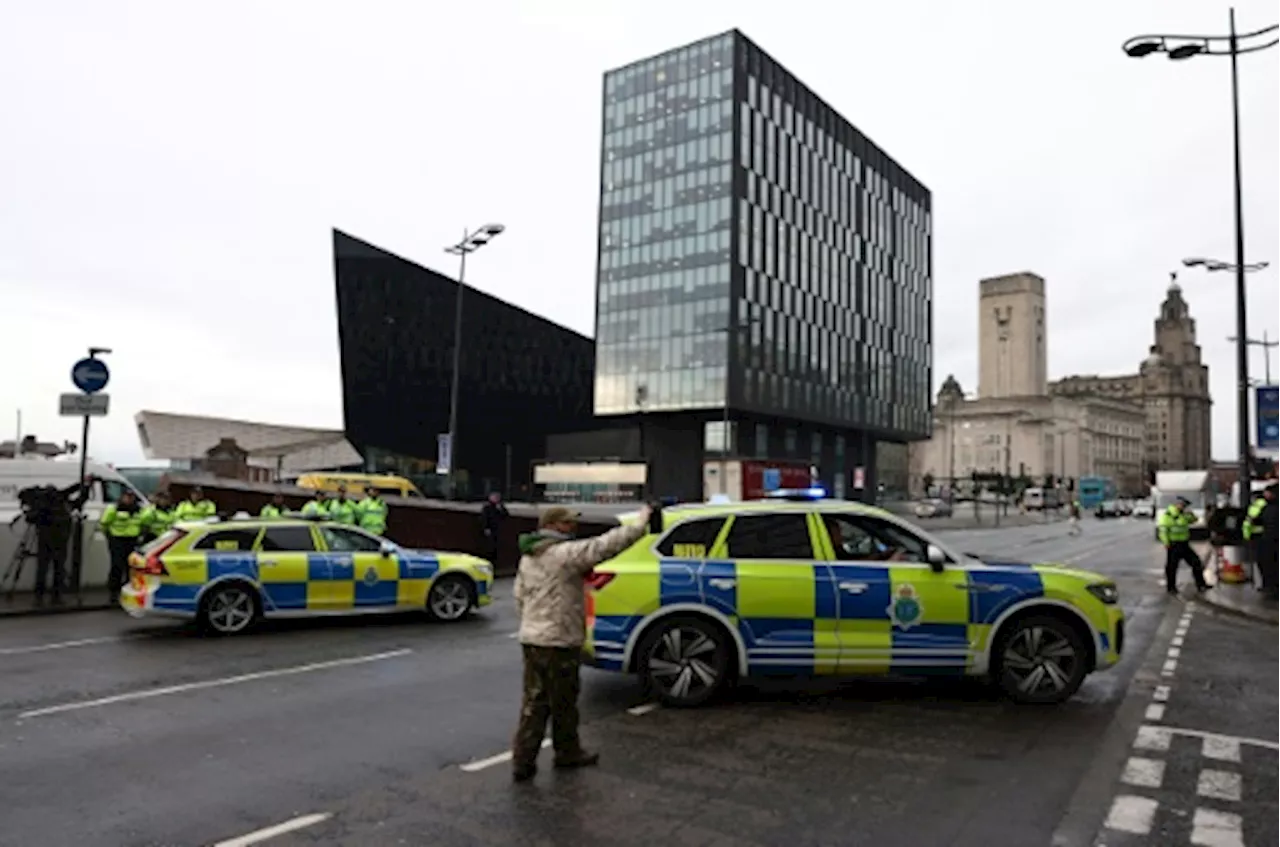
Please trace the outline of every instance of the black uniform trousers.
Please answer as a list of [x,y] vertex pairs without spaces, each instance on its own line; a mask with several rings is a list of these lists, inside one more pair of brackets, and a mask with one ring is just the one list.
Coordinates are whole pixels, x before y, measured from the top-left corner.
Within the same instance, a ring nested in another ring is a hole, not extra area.
[[43,598],[48,590],[49,578],[52,574],[52,594],[55,599],[59,599],[66,583],[65,565],[67,559],[71,528],[57,523],[55,525],[37,527],[37,564],[35,576],[34,593],[37,598]]
[[1169,592],[1174,592],[1177,588],[1177,572],[1179,564],[1184,562],[1191,568],[1197,588],[1202,589],[1206,587],[1206,582],[1203,574],[1204,568],[1203,562],[1189,541],[1176,541],[1170,543],[1166,549],[1166,561],[1165,565],[1166,587]]
[[117,597],[127,578],[128,570],[128,557],[136,548],[139,538],[135,536],[107,536],[110,559],[110,567],[107,583],[109,594],[113,603]]

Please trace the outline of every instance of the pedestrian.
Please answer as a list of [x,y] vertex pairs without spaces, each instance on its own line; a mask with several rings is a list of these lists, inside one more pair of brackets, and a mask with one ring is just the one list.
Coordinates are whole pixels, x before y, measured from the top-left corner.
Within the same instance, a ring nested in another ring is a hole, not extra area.
[[596,765],[599,756],[582,748],[578,730],[579,667],[585,635],[584,580],[594,567],[628,548],[646,533],[651,512],[648,505],[641,510],[637,521],[588,539],[576,539],[579,514],[562,506],[551,506],[541,514],[536,532],[519,537],[521,555],[513,594],[520,619],[519,638],[523,655],[523,689],[521,713],[512,748],[514,781],[525,782],[537,774],[536,760],[550,719],[556,768],[573,768]]
[[275,519],[285,517],[289,511],[282,492],[276,491],[273,495],[271,501],[264,505],[260,511],[259,517],[265,519]]
[[300,513],[304,518],[320,520],[327,519],[329,515],[329,506],[327,494],[324,490],[318,489],[313,492],[312,499],[305,503]]
[[1081,519],[1081,506],[1078,499],[1073,499],[1068,507],[1069,515],[1069,535],[1077,536],[1082,534]]
[[1277,520],[1277,509],[1276,504],[1277,484],[1271,484],[1249,506],[1243,529],[1261,584],[1261,589],[1268,599],[1276,599],[1278,595],[1277,552],[1278,540],[1276,524]]
[[365,495],[357,504],[357,519],[359,526],[367,532],[382,537],[386,531],[388,507],[377,488],[371,487],[366,489]]
[[348,498],[346,486],[338,486],[336,496],[327,503],[327,515],[329,520],[342,524],[355,525],[357,521],[356,510],[356,503]]
[[211,500],[205,498],[202,487],[197,485],[192,488],[187,499],[181,502],[176,509],[176,521],[189,521],[206,520],[216,515],[216,504]]
[[142,509],[133,490],[125,489],[116,503],[108,505],[100,518],[99,526],[106,536],[110,555],[110,566],[107,585],[110,603],[116,604],[128,570],[128,558],[136,548],[143,530]]
[[77,527],[75,514],[81,510],[97,477],[89,476],[85,480],[62,489],[47,485],[37,490],[27,489],[17,495],[23,503],[23,513],[28,523],[36,528],[36,566],[34,594],[36,606],[42,606],[52,576],[51,603],[56,606],[62,605],[62,593],[66,584],[66,563],[72,534]]
[[1192,571],[1197,590],[1202,593],[1210,588],[1205,580],[1203,562],[1190,543],[1192,525],[1196,523],[1196,516],[1186,508],[1191,504],[1186,498],[1179,498],[1161,513],[1157,525],[1159,539],[1166,549],[1165,576],[1167,593],[1177,596],[1177,570],[1180,562],[1186,562]]
[[499,493],[493,492],[489,496],[487,501],[482,509],[481,518],[485,557],[495,563],[497,559],[499,540],[502,526],[509,515]]
[[141,518],[142,524],[142,533],[138,543],[145,543],[158,537],[167,532],[176,520],[176,510],[172,507],[169,493],[164,490],[158,490],[153,496],[150,504],[142,510]]

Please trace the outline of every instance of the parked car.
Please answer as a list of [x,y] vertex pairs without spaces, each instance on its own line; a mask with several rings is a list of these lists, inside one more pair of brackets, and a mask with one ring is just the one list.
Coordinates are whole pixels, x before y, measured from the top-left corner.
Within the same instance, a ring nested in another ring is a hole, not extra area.
[[1131,512],[1131,515],[1136,518],[1143,518],[1154,519],[1155,515],[1154,503],[1148,499],[1143,499],[1134,502]]
[[919,518],[940,517],[950,517],[954,513],[951,504],[944,500],[938,499],[927,499],[917,503],[914,510],[915,516]]

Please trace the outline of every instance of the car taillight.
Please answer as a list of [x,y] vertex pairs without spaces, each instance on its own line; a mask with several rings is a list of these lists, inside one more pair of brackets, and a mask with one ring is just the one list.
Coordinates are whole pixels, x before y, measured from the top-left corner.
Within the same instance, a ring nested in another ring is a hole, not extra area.
[[175,530],[167,540],[163,540],[147,552],[143,560],[142,573],[159,576],[167,576],[168,572],[159,557],[171,547],[186,534]]
[[587,588],[599,591],[616,577],[616,573],[608,572],[591,571],[584,580]]

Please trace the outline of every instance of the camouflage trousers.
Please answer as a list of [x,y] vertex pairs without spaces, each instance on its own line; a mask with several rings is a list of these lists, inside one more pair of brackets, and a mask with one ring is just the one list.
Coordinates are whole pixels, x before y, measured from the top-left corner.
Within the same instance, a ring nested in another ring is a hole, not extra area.
[[545,735],[548,721],[552,724],[552,740],[557,759],[569,759],[581,753],[578,731],[579,721],[578,700],[580,689],[580,648],[547,647],[523,645],[523,686],[522,705],[519,722],[512,744],[513,764],[518,767],[531,765],[535,762]]

